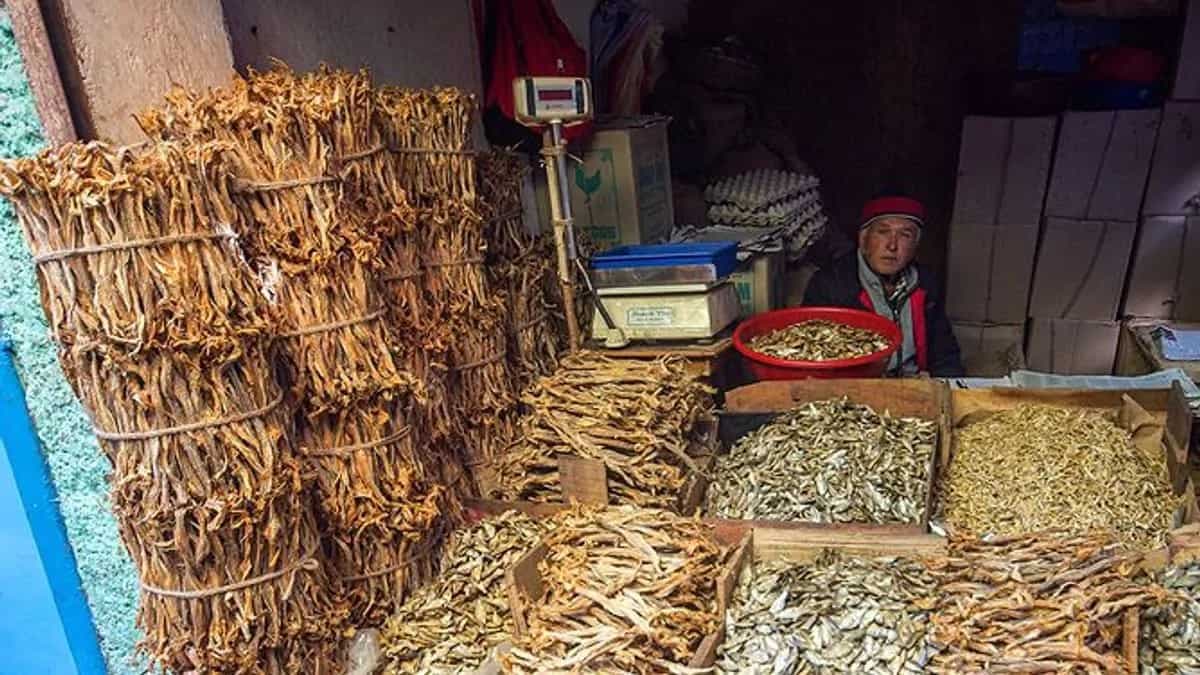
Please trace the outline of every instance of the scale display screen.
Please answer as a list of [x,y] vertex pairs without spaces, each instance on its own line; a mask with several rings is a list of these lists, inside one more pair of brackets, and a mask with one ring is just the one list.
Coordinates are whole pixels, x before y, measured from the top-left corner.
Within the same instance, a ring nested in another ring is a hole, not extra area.
[[526,77],[514,79],[514,98],[516,105],[516,118],[523,123],[535,125],[558,121],[567,123],[590,119],[592,115],[592,106],[590,84],[585,78],[549,77]]

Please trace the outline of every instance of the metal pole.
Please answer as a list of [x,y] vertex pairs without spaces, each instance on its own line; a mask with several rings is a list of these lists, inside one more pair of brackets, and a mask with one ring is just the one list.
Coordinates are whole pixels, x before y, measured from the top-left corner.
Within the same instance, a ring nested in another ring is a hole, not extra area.
[[569,185],[566,181],[566,144],[562,137],[561,122],[552,122],[550,134],[544,135],[544,146],[542,151],[548,182],[551,211],[556,247],[558,273],[567,325],[569,351],[574,352],[581,348],[580,331],[576,309],[573,276],[573,265],[576,255],[569,195]]

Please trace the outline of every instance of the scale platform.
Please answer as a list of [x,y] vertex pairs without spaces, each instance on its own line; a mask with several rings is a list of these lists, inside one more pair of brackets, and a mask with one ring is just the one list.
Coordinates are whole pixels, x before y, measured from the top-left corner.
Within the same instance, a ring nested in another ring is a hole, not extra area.
[[[740,302],[734,285],[729,280],[714,283],[682,284],[598,289],[598,293],[617,327],[621,329],[628,338],[636,340],[679,340],[712,338],[734,322],[740,314]],[[598,310],[593,310],[592,337],[601,340],[607,333],[607,327]]]

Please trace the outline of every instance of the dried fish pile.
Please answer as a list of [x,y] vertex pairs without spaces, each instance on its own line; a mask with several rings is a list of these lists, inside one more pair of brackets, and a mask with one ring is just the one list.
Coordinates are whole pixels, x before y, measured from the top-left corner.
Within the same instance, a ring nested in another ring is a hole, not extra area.
[[390,614],[397,599],[432,572],[432,550],[441,542],[444,515],[454,514],[414,433],[414,403],[422,394],[421,383],[405,369],[397,354],[397,336],[386,321],[383,296],[377,283],[380,237],[372,228],[367,205],[342,182],[340,153],[359,153],[371,149],[372,98],[365,75],[297,74],[281,67],[202,94],[175,90],[161,108],[140,114],[139,123],[151,136],[201,140],[212,138],[230,145],[236,182],[230,194],[234,207],[222,218],[233,224],[249,257],[278,302],[283,326],[280,334],[299,406],[296,431],[299,447],[315,470],[318,499],[329,556],[358,625],[374,625]]
[[522,181],[528,169],[517,156],[508,152],[494,151],[479,158],[479,172],[488,246],[488,269],[493,287],[505,291],[509,364],[519,392],[537,378],[552,372],[557,364],[559,354],[565,347],[566,336],[557,330],[550,313],[562,313],[561,304],[552,308],[550,298],[555,297],[556,282],[553,241],[547,236],[536,237],[528,233],[523,223],[521,199]]
[[928,640],[930,611],[935,603],[936,581],[919,562],[902,558],[854,558],[827,551],[809,565],[787,561],[757,561],[743,572],[726,615],[726,636],[718,651],[717,672],[762,675],[813,673],[921,673],[933,652]]
[[1176,595],[1162,603],[1144,609],[1141,615],[1140,652],[1139,664],[1142,675],[1195,675],[1200,672],[1200,560],[1169,567],[1161,572],[1158,581],[1167,591]]
[[65,373],[92,420],[102,448],[112,463],[111,498],[123,541],[137,568],[141,584],[138,623],[145,636],[141,645],[158,665],[174,672],[334,672],[340,662],[334,651],[347,612],[332,600],[311,503],[301,486],[302,469],[290,436],[289,412],[275,378],[277,321],[229,231],[229,158],[215,145],[149,144],[137,150],[94,144],[63,146],[32,158],[0,163],[0,191],[13,202],[36,263],[43,303]]
[[933,616],[933,642],[942,650],[932,658],[931,673],[995,672],[1124,673],[1126,666],[1121,652],[1123,615],[1126,608],[1143,607],[1162,601],[1168,595],[1161,587],[1137,579],[1139,556],[1129,553],[1109,534],[1070,535],[1061,531],[986,540],[953,537],[947,557],[929,562],[939,581],[939,604]]
[[946,520],[952,527],[975,533],[1019,534],[1057,528],[1079,533],[1098,529],[1113,530],[1121,541],[1134,549],[1147,549],[1163,545],[1179,501],[1173,496],[1164,453],[1143,451],[1132,442],[1130,433],[1099,411],[1024,405],[964,426],[957,435],[957,450],[946,476],[943,495]]
[[873,331],[826,320],[809,320],[753,337],[749,343],[749,348],[756,352],[776,358],[795,361],[822,361],[857,358],[885,350],[890,346],[885,337]]
[[625,507],[593,511],[583,510],[560,518],[557,527],[545,535],[546,557],[538,566],[544,589],[541,597],[522,609],[529,634],[514,638],[512,652],[501,657],[502,668],[509,673],[575,672],[694,673],[686,666],[705,637],[717,631],[721,621],[716,589],[725,553],[706,524],[662,511]]
[[810,522],[921,523],[927,498],[930,463],[936,438],[936,423],[916,418],[896,418],[844,399],[819,401],[785,413],[739,440],[727,454],[719,455],[706,497],[706,513],[718,518],[793,520]]
[[539,541],[549,521],[538,521],[517,512],[509,512],[454,532],[442,558],[441,571],[434,580],[414,593],[386,623],[381,638],[386,659],[384,672],[390,675],[409,673],[474,673],[487,657],[491,649],[509,638],[512,632],[512,620],[507,593],[506,572]]
[[605,463],[611,503],[674,508],[690,476],[700,471],[698,454],[711,451],[701,439],[703,424],[712,416],[711,390],[686,371],[685,361],[679,357],[654,361],[612,360],[587,351],[565,357],[555,373],[536,382],[521,398],[529,412],[520,419],[520,437],[492,464],[495,497],[509,500],[562,501],[557,457],[561,453]]

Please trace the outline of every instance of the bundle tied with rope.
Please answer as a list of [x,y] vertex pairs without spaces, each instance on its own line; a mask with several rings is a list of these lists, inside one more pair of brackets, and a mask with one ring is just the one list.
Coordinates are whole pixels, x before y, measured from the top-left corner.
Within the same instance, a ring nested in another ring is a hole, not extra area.
[[237,185],[229,196],[234,207],[228,216],[254,264],[277,298],[282,319],[281,343],[290,364],[290,384],[298,402],[296,441],[313,473],[326,548],[356,625],[378,625],[399,599],[430,572],[425,549],[436,547],[442,536],[442,519],[455,515],[430,459],[411,432],[424,387],[402,363],[398,338],[387,321],[388,311],[378,282],[382,234],[372,227],[371,196],[348,186],[344,177],[354,175],[337,155],[363,152],[375,141],[371,122],[375,100],[365,75],[323,71],[301,76],[281,66],[200,95],[176,89],[161,108],[140,114],[139,121],[150,135],[193,139],[217,138],[232,145]]
[[92,420],[102,448],[112,463],[111,500],[123,543],[133,559],[141,584],[138,624],[144,635],[141,646],[160,667],[177,672],[333,672],[338,668],[337,641],[348,612],[333,599],[323,565],[319,534],[289,431],[290,414],[275,376],[277,319],[241,255],[228,224],[230,184],[227,148],[216,145],[149,144],[133,151],[94,143],[48,150],[36,157],[0,163],[0,192],[12,201],[35,261],[42,300],[66,376]]
[[686,371],[686,361],[679,356],[652,361],[609,359],[587,351],[566,356],[552,375],[540,379],[521,396],[528,411],[520,420],[519,436],[491,465],[487,482],[493,496],[504,500],[547,502],[563,501],[557,457],[563,454],[602,462],[606,470],[610,503],[675,508],[690,479],[700,472],[713,449],[707,433],[713,414],[712,390]]

